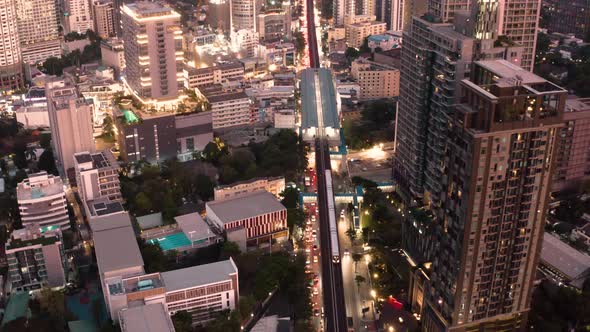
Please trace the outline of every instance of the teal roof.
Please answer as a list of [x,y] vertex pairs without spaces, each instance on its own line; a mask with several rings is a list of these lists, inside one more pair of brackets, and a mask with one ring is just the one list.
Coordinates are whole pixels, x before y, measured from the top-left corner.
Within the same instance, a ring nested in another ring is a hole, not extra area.
[[94,322],[86,320],[78,320],[76,321],[72,321],[68,322],[68,327],[70,332],[97,332],[98,330]]
[[391,39],[392,39],[392,37],[388,35],[372,35],[368,37],[369,42],[370,41],[377,42],[382,42],[387,41]]
[[140,121],[136,114],[132,111],[128,110],[122,110],[122,112],[126,122],[128,123],[132,123]]
[[28,305],[29,301],[29,294],[26,292],[16,292],[11,295],[9,299],[7,304],[2,322],[2,326],[9,322],[17,319],[23,317],[27,317],[27,318],[31,316]]
[[323,68],[317,69],[308,68],[302,72],[301,87],[302,111],[302,128],[318,128],[317,110],[316,77],[319,84],[319,93],[322,110],[324,127],[336,128],[340,128],[337,105],[337,97],[331,70]]

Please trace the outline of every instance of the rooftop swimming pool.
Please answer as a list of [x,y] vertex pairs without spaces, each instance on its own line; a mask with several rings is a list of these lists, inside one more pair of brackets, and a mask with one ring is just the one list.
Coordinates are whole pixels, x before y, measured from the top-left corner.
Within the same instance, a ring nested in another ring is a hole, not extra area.
[[154,244],[158,244],[163,251],[174,250],[183,247],[190,246],[191,242],[183,232],[179,232],[177,233],[169,234],[164,236],[147,240],[148,243]]

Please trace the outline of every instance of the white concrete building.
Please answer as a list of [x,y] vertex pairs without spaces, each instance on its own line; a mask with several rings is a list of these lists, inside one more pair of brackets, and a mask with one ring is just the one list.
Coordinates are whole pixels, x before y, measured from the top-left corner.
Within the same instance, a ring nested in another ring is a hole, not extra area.
[[119,312],[119,324],[122,332],[175,332],[174,326],[166,309],[161,303],[154,303],[130,308],[124,309]]
[[117,201],[121,199],[120,185],[118,173],[120,168],[115,158],[110,150],[104,150],[96,153],[84,152],[77,153],[73,156],[74,162],[74,166],[78,191],[83,202],[96,199],[101,197],[105,197],[110,201]]
[[55,288],[65,286],[66,281],[66,277],[65,273],[67,264],[64,254],[61,239],[61,233],[58,231],[50,231],[43,233],[34,225],[28,225],[28,227],[13,231],[5,246],[8,268],[9,288],[13,291],[28,291],[41,289],[43,287],[50,287]]
[[81,34],[86,33],[87,30],[93,30],[94,28],[93,15],[91,5],[89,0],[63,0],[64,4],[64,24],[66,33],[76,32]]
[[52,139],[52,143],[54,147],[54,152],[60,166],[66,171],[74,166],[72,157],[75,153],[86,151],[95,152],[95,146],[93,132],[93,102],[82,97],[72,81],[65,79],[56,79],[47,83],[46,88],[47,100]]
[[216,93],[212,95],[205,96],[211,107],[212,117],[212,126],[213,130],[218,129],[238,126],[243,125],[248,125],[252,123],[252,114],[250,98],[242,91],[230,91],[226,92]]
[[41,102],[35,103],[31,102],[27,103],[15,111],[16,115],[17,122],[22,123],[25,129],[50,128],[49,115],[48,110],[46,102]]
[[66,206],[66,200],[64,186],[61,178],[42,172],[29,175],[29,177],[18,184],[16,189],[20,215],[23,225],[34,224],[43,231],[59,228],[65,229],[69,228],[69,218]]

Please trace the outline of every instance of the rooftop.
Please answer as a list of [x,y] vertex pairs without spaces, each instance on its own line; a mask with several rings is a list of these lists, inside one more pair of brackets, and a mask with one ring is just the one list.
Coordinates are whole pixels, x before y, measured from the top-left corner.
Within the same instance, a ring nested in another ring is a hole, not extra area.
[[[93,227],[93,237],[98,265],[101,273],[139,266],[143,266],[144,264],[128,215],[127,214],[126,219],[118,220],[110,219],[99,227]],[[113,224],[119,226],[115,228],[108,228],[103,226],[113,226]],[[115,215],[118,217],[121,215]]]
[[169,17],[180,18],[180,15],[171,8],[159,2],[138,1],[133,3],[124,4],[122,10],[124,12],[135,19],[139,21],[147,20],[151,18],[156,17],[164,18]]
[[44,172],[40,172],[38,173],[30,174],[28,178],[24,180],[17,185],[17,199],[20,201],[24,200],[39,199],[45,197],[49,197],[57,195],[64,195],[64,186],[61,178],[55,176]]
[[247,94],[243,91],[230,91],[232,92],[227,92],[213,95],[207,96],[206,97],[209,103],[213,103],[226,101],[240,99],[248,99],[248,98]]
[[[110,215],[117,214],[125,215],[123,216],[112,217],[119,220],[124,219],[128,219],[128,214],[126,214],[121,202],[117,201],[109,201],[108,198],[99,198],[99,199],[87,201],[86,204],[88,208],[90,215],[89,217],[93,218],[93,221],[98,220],[97,217],[104,217],[99,220],[106,220],[105,217]],[[91,228],[93,224],[91,221]]]
[[274,195],[266,191],[258,192],[236,198],[220,201],[215,201],[206,203],[207,207],[209,207],[222,222],[225,223],[252,217],[279,211],[285,210],[285,207],[278,201]]
[[118,164],[111,151],[109,150],[104,150],[96,153],[85,152],[75,153],[74,157],[77,164],[81,164],[92,163],[91,168],[83,167],[84,170],[93,169],[100,169],[113,167],[118,168]]
[[566,101],[565,112],[590,111],[590,98],[577,98],[569,99],[569,97]]
[[587,255],[579,251],[560,240],[557,236],[549,233],[544,233],[543,244],[541,255],[541,261],[551,266],[560,271],[570,279],[574,280],[590,269],[590,256]]
[[322,109],[324,127],[339,128],[339,124],[336,92],[331,71],[323,68],[317,69],[313,69],[309,68],[304,70],[302,74],[301,84],[302,114],[302,128],[316,128],[319,126],[317,117],[318,111],[317,112],[318,102],[317,97],[320,96],[319,104],[321,105]]
[[238,273],[237,267],[231,258],[228,260],[207,264],[171,271],[161,273],[161,277],[163,281],[167,292],[185,289],[200,286],[222,282],[229,280],[231,275]]
[[44,246],[49,245],[56,244],[54,243],[61,241],[58,237],[54,235],[47,236],[40,236],[36,238],[25,239],[15,238],[10,238],[6,244],[6,250],[11,250],[21,248],[38,245]]
[[211,236],[211,230],[209,226],[203,219],[200,214],[196,212],[175,217],[175,220],[180,228],[183,232],[191,241],[195,241],[201,239]]
[[120,312],[120,322],[125,331],[130,332],[171,332],[175,331],[171,321],[170,316],[161,303],[154,303],[125,309]]
[[477,61],[477,64],[486,69],[494,73],[501,78],[506,79],[518,79],[524,84],[528,84],[543,83],[547,81],[541,77],[534,74],[526,70],[519,66],[515,65],[508,61],[504,60],[484,60],[482,61]]

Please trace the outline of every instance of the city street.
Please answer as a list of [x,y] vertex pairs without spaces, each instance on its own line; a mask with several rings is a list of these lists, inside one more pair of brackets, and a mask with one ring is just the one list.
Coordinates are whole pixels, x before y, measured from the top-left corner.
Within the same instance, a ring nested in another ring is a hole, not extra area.
[[[373,311],[369,310],[363,317],[362,308],[366,307],[370,308],[371,299],[371,294],[370,277],[368,272],[367,261],[364,256],[356,265],[352,257],[353,253],[362,253],[363,249],[361,245],[352,246],[350,239],[346,234],[351,222],[351,216],[345,212],[344,218],[340,218],[340,214],[338,214],[339,220],[338,226],[339,236],[339,240],[342,252],[344,253],[342,261],[342,269],[347,316],[353,318],[353,323],[354,331],[370,331],[375,330],[373,322],[374,318]],[[355,279],[358,274],[367,280],[358,286]],[[339,211],[345,210],[345,205],[341,205]]]

